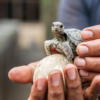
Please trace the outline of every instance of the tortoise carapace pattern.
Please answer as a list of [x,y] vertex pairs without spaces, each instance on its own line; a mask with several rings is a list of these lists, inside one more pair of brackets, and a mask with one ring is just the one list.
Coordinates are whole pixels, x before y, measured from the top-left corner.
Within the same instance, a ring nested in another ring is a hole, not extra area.
[[68,61],[73,61],[76,56],[77,56],[76,49],[77,45],[81,43],[82,42],[84,41],[81,39],[81,30],[72,28],[70,29],[64,29],[64,25],[60,22],[53,22],[52,27],[52,33],[53,33],[55,38],[51,40],[47,40],[44,42],[45,50],[47,54],[47,55],[51,55],[52,54],[51,49],[53,45],[55,49],[59,52],[63,54],[67,57]]

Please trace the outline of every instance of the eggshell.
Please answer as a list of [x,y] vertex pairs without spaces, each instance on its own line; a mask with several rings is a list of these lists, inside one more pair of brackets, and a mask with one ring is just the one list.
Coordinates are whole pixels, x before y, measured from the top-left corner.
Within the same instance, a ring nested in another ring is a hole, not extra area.
[[34,72],[33,81],[34,82],[37,78],[41,76],[46,76],[44,77],[48,78],[48,74],[53,70],[56,69],[61,71],[63,76],[63,80],[64,79],[63,70],[64,66],[69,63],[74,63],[72,62],[68,62],[67,57],[61,54],[53,54],[55,55],[51,55],[46,57],[40,61],[36,68]]

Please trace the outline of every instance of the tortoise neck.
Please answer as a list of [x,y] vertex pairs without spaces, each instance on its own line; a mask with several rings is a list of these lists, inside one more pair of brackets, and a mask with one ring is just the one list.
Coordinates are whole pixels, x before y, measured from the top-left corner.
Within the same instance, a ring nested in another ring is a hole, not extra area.
[[66,41],[66,39],[65,34],[61,34],[55,35],[54,33],[55,38],[59,41]]

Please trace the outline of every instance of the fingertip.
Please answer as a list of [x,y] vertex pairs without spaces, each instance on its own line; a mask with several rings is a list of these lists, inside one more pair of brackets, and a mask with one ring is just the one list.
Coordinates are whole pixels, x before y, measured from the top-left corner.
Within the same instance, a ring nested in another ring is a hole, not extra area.
[[31,91],[29,98],[29,100],[44,100],[47,92],[47,85],[48,87],[47,83],[48,85],[47,78],[44,76],[40,76],[42,77],[38,77],[32,86]]
[[52,76],[58,74],[62,75],[61,71],[56,69],[53,70],[49,73],[48,78],[50,80]]
[[67,76],[69,80],[75,80],[77,75],[77,70],[76,66],[72,64],[69,64],[64,67],[64,71],[65,79],[67,79]]
[[51,71],[50,72],[48,75],[48,80],[51,81],[52,76],[58,74],[61,76],[62,74],[60,70],[56,69],[55,69]]
[[93,33],[94,32],[90,31],[83,30],[81,33],[81,38],[84,40],[88,40],[92,39],[93,35]]
[[33,80],[32,70],[28,67],[26,66],[20,66],[22,67],[17,67],[13,68],[9,71],[8,76],[9,77],[11,81],[18,83],[24,83],[22,84],[31,83]]
[[48,78],[48,82],[49,86],[54,86],[52,87],[59,86],[63,81],[63,79],[62,74],[60,70],[54,69],[56,70],[52,70],[49,74]]
[[38,80],[41,79],[45,80],[46,84],[48,82],[47,78],[45,76],[41,76],[37,78],[35,82],[37,83]]
[[79,70],[80,75],[83,77],[87,77],[89,74],[89,72],[85,70]]
[[16,68],[12,68],[8,73],[8,76],[11,81],[16,82],[15,79],[16,74],[15,76],[15,74]]
[[[90,40],[99,39],[100,39],[100,33],[99,35],[100,31],[100,25],[96,25],[94,26],[93,26],[83,29],[81,33],[81,38],[86,41]],[[86,33],[83,33],[84,32]]]
[[86,62],[84,58],[80,57],[76,57],[74,61],[74,63],[79,69],[83,69],[86,64]]
[[61,71],[56,69],[55,69],[51,71],[50,72],[48,76],[50,76],[56,73],[60,73],[61,75]]
[[63,79],[61,71],[60,71],[56,69],[52,70],[49,74],[48,81],[48,98],[51,100],[56,100],[54,99],[58,100],[60,99],[64,100],[64,86]]
[[89,51],[89,48],[86,44],[86,42],[82,42],[84,43],[79,44],[76,49],[77,54],[80,56],[84,56],[88,55]]
[[68,64],[64,67],[64,71],[72,68],[76,68],[77,67],[73,64]]
[[40,76],[42,77],[39,77],[36,79],[35,86],[37,89],[37,90],[41,90],[45,89],[46,90],[48,82],[46,77],[44,76]]
[[94,77],[93,82],[95,84],[100,86],[100,75],[98,75]]
[[[68,96],[68,100],[70,100],[73,96],[74,99],[78,100],[79,97],[79,100],[83,100],[82,89],[80,80],[79,76],[78,71],[75,65],[71,64],[69,64],[65,66],[64,70],[64,74],[66,86],[67,88],[66,89]],[[74,95],[77,94],[79,95]]]

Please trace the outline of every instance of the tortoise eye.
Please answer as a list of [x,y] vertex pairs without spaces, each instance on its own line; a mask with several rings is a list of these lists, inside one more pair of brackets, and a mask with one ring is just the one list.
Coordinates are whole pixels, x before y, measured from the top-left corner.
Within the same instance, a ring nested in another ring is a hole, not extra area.
[[60,25],[60,28],[64,27],[62,26],[64,25]]
[[54,27],[54,24],[51,25]]

